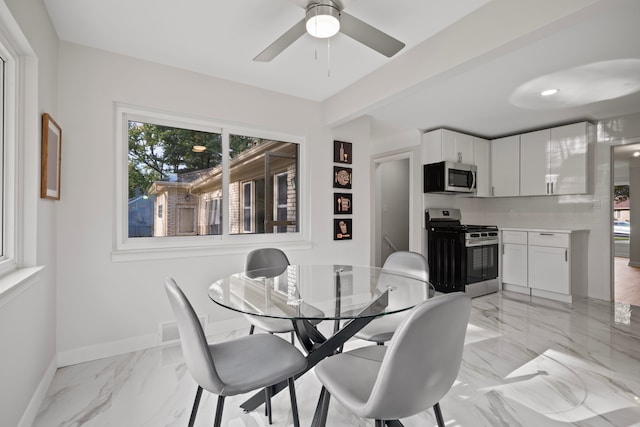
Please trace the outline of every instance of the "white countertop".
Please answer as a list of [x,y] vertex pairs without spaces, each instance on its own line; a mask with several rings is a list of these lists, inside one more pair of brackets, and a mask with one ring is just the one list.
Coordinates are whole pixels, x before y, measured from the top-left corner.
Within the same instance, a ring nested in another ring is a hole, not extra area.
[[571,233],[585,231],[589,231],[586,229],[557,229],[535,228],[526,228],[504,227],[499,227],[499,231],[510,231],[533,232],[556,233],[567,233],[567,234]]

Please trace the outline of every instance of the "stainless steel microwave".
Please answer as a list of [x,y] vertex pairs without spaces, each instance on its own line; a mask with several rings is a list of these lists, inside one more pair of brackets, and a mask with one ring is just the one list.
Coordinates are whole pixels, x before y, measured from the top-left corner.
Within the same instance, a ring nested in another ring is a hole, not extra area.
[[476,181],[477,167],[473,165],[451,162],[447,161],[437,162],[438,163],[425,164],[423,176],[424,180],[424,184],[423,188],[425,193],[476,193]]

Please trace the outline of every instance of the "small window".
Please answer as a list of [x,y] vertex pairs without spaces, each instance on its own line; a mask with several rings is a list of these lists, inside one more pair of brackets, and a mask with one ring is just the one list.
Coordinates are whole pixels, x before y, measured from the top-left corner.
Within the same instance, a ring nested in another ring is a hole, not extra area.
[[288,210],[288,191],[289,187],[288,182],[288,173],[281,173],[276,176],[276,180],[274,188],[274,202],[275,210],[274,214],[277,225],[276,226],[276,230],[278,233],[287,232]]
[[252,182],[243,183],[243,232],[247,233],[251,233],[253,228],[252,226],[253,210],[253,187]]

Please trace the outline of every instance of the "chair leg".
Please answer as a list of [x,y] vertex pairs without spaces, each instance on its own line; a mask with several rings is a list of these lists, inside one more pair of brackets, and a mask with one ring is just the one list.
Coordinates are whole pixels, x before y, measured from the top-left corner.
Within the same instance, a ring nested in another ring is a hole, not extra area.
[[384,420],[380,420],[376,419],[375,422],[375,427],[385,427],[385,422]]
[[188,427],[193,427],[194,425],[195,420],[200,401],[203,389],[201,388],[203,387],[198,386],[196,395],[194,403],[190,417],[188,425]]
[[294,338],[294,333],[293,330],[290,334],[291,344],[294,345],[295,345]]
[[317,406],[313,418],[312,427],[325,427],[330,399],[330,394],[327,389],[323,386],[321,390]]
[[255,327],[253,324],[250,326],[249,335],[252,335],[254,333]]
[[299,417],[295,389],[294,380],[293,376],[288,379],[288,385],[290,396],[292,411],[294,427],[299,427]]
[[264,388],[265,394],[265,415],[266,417],[267,415],[269,424],[272,424],[272,420],[271,399],[271,387],[268,386]]
[[433,406],[433,407],[436,418],[438,425],[438,427],[445,427],[445,425],[442,414],[440,409],[439,402]]
[[225,397],[220,395],[218,396],[216,412],[215,416],[214,427],[220,427],[221,425],[222,415]]

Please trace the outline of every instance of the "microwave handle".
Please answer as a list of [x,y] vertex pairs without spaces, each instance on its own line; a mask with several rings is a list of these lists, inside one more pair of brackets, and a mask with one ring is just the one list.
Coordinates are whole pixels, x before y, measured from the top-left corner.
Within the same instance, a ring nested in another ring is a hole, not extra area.
[[472,181],[471,190],[477,189],[476,188],[476,173],[475,171],[471,171],[472,175]]

